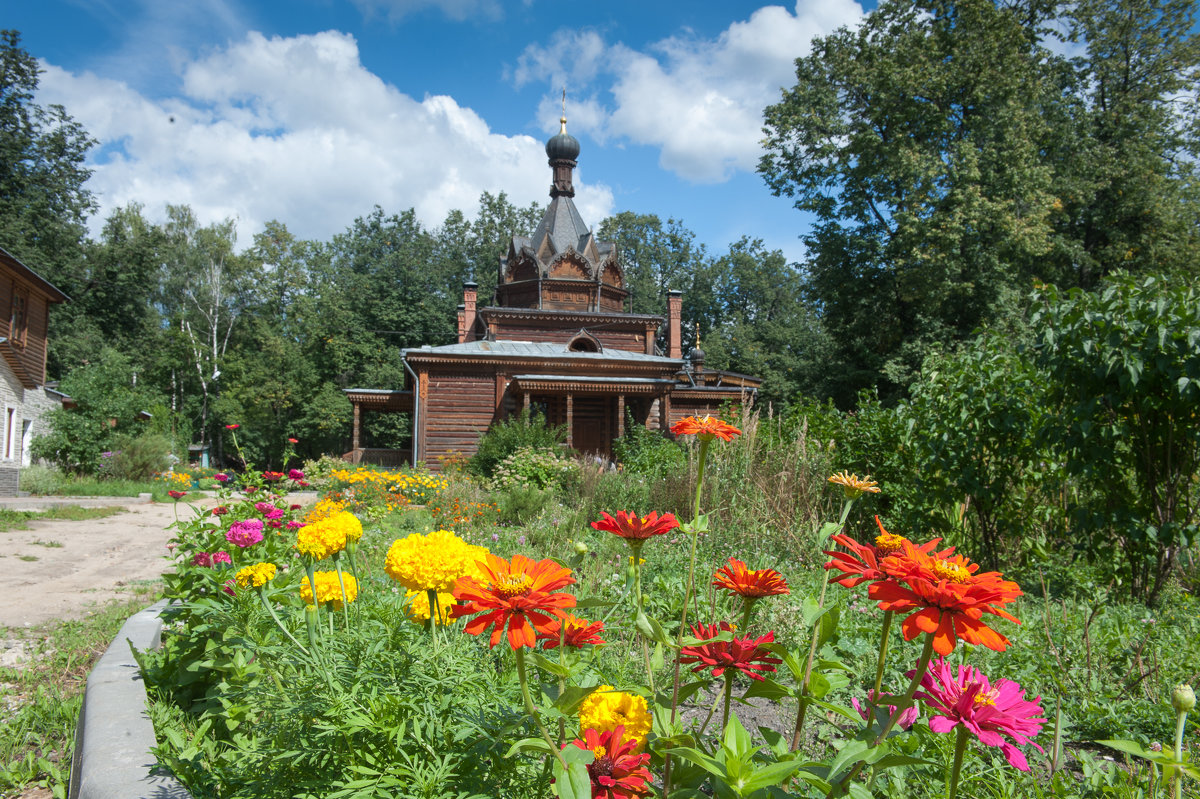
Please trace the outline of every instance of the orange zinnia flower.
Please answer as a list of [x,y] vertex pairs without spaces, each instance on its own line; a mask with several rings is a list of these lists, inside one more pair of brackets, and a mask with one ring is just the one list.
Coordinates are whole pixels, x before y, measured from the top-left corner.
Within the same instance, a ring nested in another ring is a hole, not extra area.
[[876,482],[871,479],[869,475],[861,479],[856,475],[843,471],[828,478],[828,482],[833,483],[842,487],[844,495],[847,499],[856,499],[864,493],[880,493]]
[[660,535],[680,526],[677,520],[671,512],[659,517],[656,511],[640,518],[636,513],[618,511],[615,519],[605,512],[601,512],[602,520],[590,523],[592,527],[600,531],[607,531],[631,541],[643,541],[653,536]]
[[451,609],[452,618],[475,616],[467,622],[465,633],[479,635],[491,626],[490,646],[495,647],[507,627],[508,642],[513,650],[523,647],[533,648],[536,643],[536,633],[548,631],[557,611],[576,606],[575,596],[555,591],[574,582],[570,570],[549,559],[534,561],[517,553],[510,561],[488,553],[485,560],[478,563],[481,573],[478,579],[468,576],[458,578],[452,594],[460,604]]
[[[832,535],[832,540],[848,549],[849,553],[833,550],[823,552],[832,558],[824,567],[826,570],[837,569],[844,573],[829,581],[848,587],[853,587],[865,582],[888,578],[878,562],[888,556],[902,551],[904,543],[911,543],[905,537],[890,533],[884,528],[878,516],[874,517],[881,534],[875,538],[874,545],[864,545],[844,534]],[[936,538],[920,546],[919,551],[930,553],[942,539]],[[954,547],[936,553],[935,557],[946,557],[953,553]]]
[[563,613],[560,618],[556,618],[549,623],[544,631],[540,631],[537,636],[537,640],[543,642],[545,649],[558,648],[561,634],[563,644],[570,647],[581,648],[585,645],[601,645],[605,643],[598,635],[604,630],[604,621],[591,622],[577,617],[569,613]]
[[715,573],[712,585],[724,589],[748,599],[757,599],[763,597],[790,593],[787,583],[779,572],[772,569],[748,570],[744,562],[731,557],[728,563]]
[[933,634],[934,650],[943,656],[952,652],[958,639],[1004,652],[1009,642],[1007,638],[980,621],[985,613],[1020,622],[1001,607],[1013,601],[1023,593],[1015,582],[1003,580],[999,572],[978,573],[979,566],[961,555],[939,557],[940,553],[931,554],[906,541],[902,551],[886,558],[880,564],[887,577],[872,584],[867,595],[877,601],[882,611],[913,612],[903,621],[902,630],[907,641],[923,633]]
[[730,441],[733,436],[742,434],[739,429],[715,417],[707,415],[701,418],[690,416],[683,419],[669,428],[674,435],[695,435],[703,440],[710,441],[714,438],[718,437],[725,441]]

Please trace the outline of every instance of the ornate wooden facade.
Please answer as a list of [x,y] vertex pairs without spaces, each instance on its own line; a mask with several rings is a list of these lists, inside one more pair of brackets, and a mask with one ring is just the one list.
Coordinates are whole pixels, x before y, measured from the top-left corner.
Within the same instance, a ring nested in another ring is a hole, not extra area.
[[[408,349],[400,353],[410,378],[406,390],[353,389],[346,392],[354,407],[354,446],[346,458],[358,462],[396,462],[399,452],[362,447],[361,414],[368,411],[409,412],[413,422],[411,448],[404,455],[437,471],[446,457],[474,454],[478,439],[490,425],[524,408],[539,409],[552,424],[565,426],[568,446],[581,453],[611,459],[613,442],[630,422],[661,430],[686,416],[715,412],[722,403],[750,401],[761,382],[757,377],[704,369],[703,352],[694,351],[685,359],[681,350],[681,294],[670,292],[667,317],[623,312],[628,295],[616,246],[595,238],[574,207],[572,176],[579,150],[578,142],[566,132],[564,118],[560,132],[545,146],[553,174],[549,206],[531,238],[513,237],[500,263],[494,304],[479,308],[476,284],[466,283],[458,315],[457,343]],[[662,324],[667,323],[667,353],[658,351],[655,338]]]

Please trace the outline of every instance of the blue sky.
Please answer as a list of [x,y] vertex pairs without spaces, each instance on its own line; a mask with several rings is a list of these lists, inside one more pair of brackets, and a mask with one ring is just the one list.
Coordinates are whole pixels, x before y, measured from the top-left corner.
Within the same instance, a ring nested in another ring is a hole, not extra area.
[[99,140],[91,185],[101,205],[100,219],[114,207],[139,201],[150,218],[163,218],[166,203],[188,203],[204,222],[235,217],[243,246],[271,218],[303,237],[326,239],[378,204],[391,213],[414,207],[424,224],[435,227],[453,207],[472,215],[480,191],[505,192],[517,203],[546,202],[550,177],[542,147],[558,126],[561,88],[566,86],[568,129],[581,141],[576,202],[592,226],[611,213],[627,210],[681,219],[713,253],[746,234],[799,259],[806,218],[768,191],[756,173],[763,108],[794,80],[792,61],[807,52],[811,38],[857,22],[863,12],[854,0],[804,0],[786,7],[744,2],[573,2],[474,0],[191,0],[38,0],[9,7],[3,25],[21,30],[23,44],[44,66],[39,102],[59,102]]

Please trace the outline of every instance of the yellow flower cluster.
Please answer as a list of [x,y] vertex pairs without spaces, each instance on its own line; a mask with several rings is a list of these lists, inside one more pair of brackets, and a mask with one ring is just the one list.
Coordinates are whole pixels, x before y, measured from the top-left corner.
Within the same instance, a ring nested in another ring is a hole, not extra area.
[[340,469],[330,472],[331,478],[351,486],[365,486],[374,488],[389,496],[392,500],[401,504],[411,503],[422,504],[436,497],[449,486],[445,478],[425,473],[409,473],[402,471],[393,471],[370,469]]
[[[314,575],[317,602],[330,605],[334,610],[339,610],[343,607],[341,586],[338,580],[338,574],[334,571],[317,571]],[[343,574],[346,599],[349,603],[355,601],[358,591],[357,582],[353,575]],[[301,580],[300,591],[302,600],[309,605],[314,604],[313,591],[306,576]]]
[[361,522],[352,514],[342,511],[299,528],[295,548],[302,554],[314,560],[322,560],[344,550],[348,541],[357,541],[362,535]]
[[653,725],[646,701],[643,697],[630,693],[614,691],[612,685],[602,685],[585,699],[580,707],[579,715],[581,729],[594,729],[598,731],[610,731],[619,726],[624,726],[626,740],[635,741],[638,752],[644,746],[646,736]]
[[486,560],[487,548],[468,544],[450,530],[437,530],[427,535],[413,534],[393,542],[386,556],[385,570],[389,576],[410,591],[424,592],[431,589],[442,593],[450,591],[459,577],[478,573],[477,561]]
[[[431,617],[427,591],[407,591],[407,597],[409,604],[407,610],[409,618],[417,624],[423,624]],[[437,599],[439,614],[435,623],[442,625],[449,623],[449,609],[455,605],[456,601],[452,593],[437,593]]]
[[157,473],[154,479],[167,485],[165,486],[186,489],[190,487],[193,481],[192,475],[181,471]]
[[275,564],[267,562],[261,562],[237,571],[236,578],[237,585],[241,588],[257,588],[261,587],[274,578],[277,570]]
[[333,498],[334,497],[327,496],[318,501],[314,507],[305,518],[305,522],[310,524],[314,522],[319,521],[344,510],[346,503]]

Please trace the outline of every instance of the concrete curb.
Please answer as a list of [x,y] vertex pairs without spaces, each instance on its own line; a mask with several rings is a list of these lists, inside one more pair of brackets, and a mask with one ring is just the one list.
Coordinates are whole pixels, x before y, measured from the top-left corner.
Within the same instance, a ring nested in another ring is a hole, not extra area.
[[160,644],[162,624],[159,615],[167,602],[163,600],[130,617],[88,676],[83,704],[78,722],[68,795],[70,799],[192,799],[190,794],[174,777],[154,774],[155,760],[149,752],[156,742],[152,723],[145,711],[147,696],[131,646],[141,650],[157,648]]

